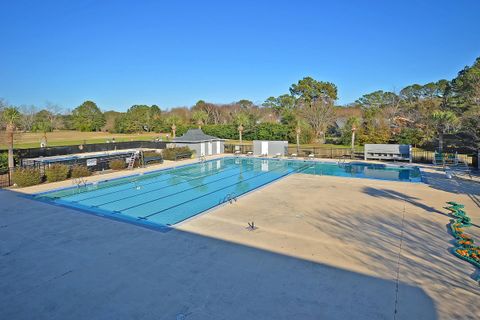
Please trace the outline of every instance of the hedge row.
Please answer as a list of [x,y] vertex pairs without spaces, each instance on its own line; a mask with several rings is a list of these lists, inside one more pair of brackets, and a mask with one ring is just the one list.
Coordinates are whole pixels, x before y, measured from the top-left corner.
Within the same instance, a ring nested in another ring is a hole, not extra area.
[[189,157],[191,157],[193,153],[188,147],[178,147],[174,148],[168,148],[162,151],[162,153],[163,159],[168,160],[177,160],[177,156],[180,155],[185,155]]
[[[74,166],[70,168],[69,166],[61,164],[54,164],[45,169],[45,181],[50,182],[63,181],[70,177],[75,178],[83,177],[91,175],[91,173],[86,166]],[[19,168],[13,172],[12,177],[13,183],[20,187],[24,187],[36,185],[42,183],[44,179],[39,169],[31,168]]]
[[[246,126],[242,134],[242,138],[245,140],[273,140],[288,141],[292,143],[296,143],[296,135],[295,128],[290,127],[290,126],[278,123],[261,123],[254,126]],[[227,125],[206,125],[202,127],[204,133],[224,139],[239,139],[239,133],[236,125],[225,124]],[[313,138],[313,134],[310,128],[304,126],[301,128],[300,143],[310,143]]]

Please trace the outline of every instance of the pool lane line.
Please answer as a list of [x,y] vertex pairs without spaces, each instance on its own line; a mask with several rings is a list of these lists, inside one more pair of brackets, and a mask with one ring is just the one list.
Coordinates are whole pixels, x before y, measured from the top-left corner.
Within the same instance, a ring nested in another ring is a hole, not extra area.
[[[249,157],[236,157],[232,154],[225,154],[224,156],[207,160],[204,163],[212,162],[220,160],[226,161],[239,159],[242,160],[274,160],[286,163],[302,163],[325,164],[329,164],[333,162],[323,161],[317,158],[316,160],[294,159],[283,159],[267,157],[263,157],[261,158],[257,156]],[[143,172],[128,174],[123,176],[107,179],[99,180],[87,183],[87,187],[96,184],[100,185],[105,183],[146,175],[152,175],[156,173],[161,173],[172,170],[176,170],[198,164],[198,162],[191,162],[193,163],[181,164],[181,165],[144,171]],[[65,186],[26,195],[27,198],[36,199],[43,201],[50,201],[58,198],[45,197],[45,195],[74,189],[76,186]],[[420,181],[400,180],[401,182],[420,183],[427,183],[427,179],[422,168],[414,164],[404,164],[403,167],[410,169],[418,169],[420,173]],[[399,167],[398,165],[389,164],[385,164],[386,166]],[[384,180],[386,179],[368,178],[364,179]],[[353,161],[360,163],[366,163],[361,161]],[[100,189],[111,187],[112,186],[102,187]],[[385,180],[388,181],[398,181],[396,180]],[[125,184],[123,182],[117,185]],[[90,190],[84,191],[89,192]]]
[[[178,204],[172,206],[161,210],[157,212],[141,217],[138,218],[141,219],[147,219],[152,216],[159,214],[165,211],[182,205],[186,203],[194,201],[217,192],[231,187],[234,186],[240,182],[235,182],[237,183],[232,184],[202,195],[188,200]],[[241,182],[243,182],[251,180],[262,176],[277,170],[279,168],[276,168],[276,169],[259,174],[252,177],[244,180],[242,178]],[[273,181],[290,174],[296,171],[297,170],[292,170],[291,172],[287,172],[284,174],[272,180]]]
[[[118,190],[119,191],[128,190],[130,184],[140,182],[145,180],[161,178],[157,180],[150,182],[153,183],[164,181],[169,179],[162,179],[162,176],[165,176],[165,174],[171,174],[175,172],[186,172],[190,171],[194,168],[187,166],[183,166],[178,170],[176,170],[171,168],[167,170],[148,174],[141,174],[121,179],[126,179],[123,181],[117,181],[117,183],[106,185],[100,186],[94,189],[87,190],[87,189],[80,192],[76,192],[68,194],[64,196],[54,197],[50,197],[55,199],[62,198],[72,197],[80,194],[116,187],[127,186],[127,188],[122,188]],[[105,195],[117,192],[115,191],[109,192],[101,195]],[[94,196],[81,199],[84,200],[94,198]],[[57,192],[63,192],[61,190]],[[147,183],[146,185],[151,184]]]
[[98,209],[79,204],[75,204],[73,203],[60,200],[59,202],[54,202],[43,199],[36,199],[36,201],[42,202],[51,205],[68,209],[78,213],[92,215],[101,218],[105,218],[110,220],[119,222],[124,223],[128,223],[137,226],[164,233],[171,231],[173,228],[169,226],[152,222],[145,220],[139,220],[135,217],[119,214],[115,212]]
[[[42,197],[52,199],[66,198],[73,197],[80,194],[106,189],[119,186],[135,183],[140,180],[156,179],[160,177],[166,173],[171,175],[173,173],[168,173],[168,171],[176,171],[171,168],[161,170],[165,172],[161,172],[154,174],[141,174],[131,177],[131,179],[124,182],[113,185],[109,185],[95,188],[96,189],[85,190],[81,192],[73,193],[62,196],[51,197],[45,196],[39,196],[38,198]],[[79,200],[71,201],[76,202],[87,200],[98,197],[124,191],[130,189],[130,185],[128,187],[94,196],[88,197]],[[156,183],[165,181],[171,178],[171,176],[165,179],[157,180],[141,185],[144,186]],[[182,169],[187,169],[190,170],[194,168],[187,168],[186,166],[182,166]],[[187,165],[187,166],[198,165],[198,163]],[[70,188],[63,190],[64,191],[70,190]],[[221,170],[216,172],[222,172]],[[148,175],[154,175],[151,177]],[[56,191],[61,192],[62,190]],[[178,171],[184,171],[180,170]]]
[[[230,171],[238,170],[238,167],[234,167],[227,170],[218,171],[212,174],[207,175],[185,181],[180,182],[175,184],[165,186],[147,191],[147,192],[140,193],[114,200],[91,206],[94,207],[99,207],[104,205],[113,203],[127,199],[129,199],[151,193],[157,191],[172,187],[178,185],[191,182],[200,179],[216,175],[217,174],[224,173]],[[200,185],[169,194],[160,198],[156,198],[154,201],[176,194],[177,194],[203,186],[225,179],[239,175],[236,173],[231,175],[220,178]],[[127,210],[137,206],[126,208],[120,210]],[[71,201],[77,203],[85,200],[84,199],[77,201]],[[246,170],[247,172],[252,170]],[[128,189],[124,190],[121,191],[130,190]],[[148,201],[144,203],[149,203]]]
[[[33,198],[32,195],[21,195],[27,198],[57,206],[69,209],[74,209],[74,211],[80,212],[124,223],[129,223],[137,226],[165,233],[174,230],[174,225],[186,221],[215,208],[225,203],[215,205],[199,212],[193,215],[180,220],[172,224],[163,224],[154,222],[136,217],[123,214],[116,212],[98,208],[94,208],[82,204],[69,202],[60,199],[57,201],[51,201],[51,199],[43,198]],[[290,174],[296,173],[295,170],[258,186],[239,195],[240,196],[244,196],[272,183]],[[172,169],[168,168],[166,169],[156,170],[158,171],[164,171]],[[309,166],[305,166],[302,170],[304,170]],[[230,159],[228,157],[220,159]],[[183,165],[188,166],[193,164]],[[123,177],[117,179],[123,179]]]
[[[306,165],[300,168],[296,168],[291,171],[277,177],[264,183],[263,183],[252,189],[240,193],[235,197],[243,197],[258,190],[267,186],[283,178],[292,174],[298,173],[305,170],[312,165]],[[228,201],[223,201],[223,202],[215,204],[198,212],[193,215],[184,218],[172,223],[163,224],[159,223],[157,224],[173,228],[179,224],[196,217],[199,215],[204,214],[210,211],[215,209],[217,207],[224,205]],[[138,218],[142,221],[150,221],[145,218]],[[156,222],[151,222],[154,223]]]
[[[208,174],[185,181],[183,181],[167,186],[156,189],[151,190],[147,192],[141,193],[146,194],[155,191],[161,190],[161,189],[181,184],[211,176],[221,173],[236,169],[238,167],[230,167],[227,169],[215,171],[212,171]],[[127,191],[131,190],[133,188],[129,187],[130,188],[126,188],[110,192],[105,193],[98,195],[72,201],[70,202],[77,203],[83,201],[101,197],[104,196],[109,195],[120,192]],[[162,182],[163,182],[176,177],[171,175],[167,179],[157,180],[144,184],[138,186],[145,186]],[[128,198],[137,196],[142,194],[138,194],[137,195],[126,197]],[[96,191],[94,190],[90,190],[91,192]],[[125,199],[127,198],[122,198]],[[118,199],[121,200],[123,199]],[[105,203],[106,204],[109,202]],[[100,205],[95,205],[98,206]]]
[[[87,186],[92,186],[90,185],[96,184],[100,185],[105,183],[110,182],[143,176],[146,175],[153,175],[157,173],[163,173],[168,171],[181,169],[199,164],[199,162],[194,162],[170,167],[155,169],[150,171],[146,171],[137,173],[127,174],[128,175],[102,180],[94,181],[87,183]],[[27,195],[31,198],[36,199],[43,201],[47,201],[49,199],[59,199],[48,197],[46,195],[74,189],[78,187],[74,186],[69,186],[67,187],[61,187],[35,193]],[[210,159],[202,163],[203,164],[220,160],[228,161],[235,158],[231,156],[224,156],[218,158]],[[127,182],[123,182],[113,186],[115,186],[129,183],[132,181],[128,180]],[[112,187],[112,185],[107,186],[99,188],[102,189]],[[87,190],[82,193],[91,191]]]
[[[97,182],[97,187],[95,190],[101,190],[124,185],[147,179],[154,179],[160,177],[169,171],[173,171],[172,168],[168,168],[157,172],[153,172],[146,175],[141,173],[124,177],[109,180],[101,181]],[[65,188],[55,191],[47,192],[37,195],[47,194],[43,196],[47,198],[49,194],[61,193],[70,190],[75,192],[75,186],[71,187]],[[63,196],[59,196],[49,197],[55,199],[67,197],[89,192],[94,190],[89,190],[85,188],[86,189],[80,190],[77,192],[68,194]],[[182,165],[181,169],[192,169]],[[113,182],[110,184],[106,183]],[[102,185],[98,184],[101,183]],[[88,185],[94,185],[93,184]]]
[[[120,212],[142,206],[168,197],[198,188],[210,184],[233,177],[238,176],[239,173],[235,173],[235,174],[220,178],[210,182],[206,183],[193,187],[177,192],[176,192],[153,199],[146,202],[125,208],[119,209],[120,210],[115,210],[116,212]],[[254,171],[254,170],[259,168],[259,166],[255,167],[251,169],[243,171],[245,172],[249,172]],[[124,199],[119,199],[114,202],[119,201]]]

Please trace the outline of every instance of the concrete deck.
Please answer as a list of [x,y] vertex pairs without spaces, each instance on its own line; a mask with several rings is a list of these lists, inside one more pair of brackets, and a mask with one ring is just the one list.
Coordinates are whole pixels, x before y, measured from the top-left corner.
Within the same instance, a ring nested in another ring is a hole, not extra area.
[[[446,228],[449,218],[445,215],[444,202],[452,200],[464,203],[475,225],[467,230],[480,240],[480,186],[473,182],[445,179],[443,174],[428,169],[427,184],[419,184],[296,174],[242,197],[235,203],[218,208],[181,224],[173,231],[163,233],[27,199],[15,191],[0,191],[0,319],[353,319],[477,319],[480,312],[480,287],[472,278],[476,268],[448,253],[453,241]],[[250,232],[246,227],[253,220],[259,229]]]

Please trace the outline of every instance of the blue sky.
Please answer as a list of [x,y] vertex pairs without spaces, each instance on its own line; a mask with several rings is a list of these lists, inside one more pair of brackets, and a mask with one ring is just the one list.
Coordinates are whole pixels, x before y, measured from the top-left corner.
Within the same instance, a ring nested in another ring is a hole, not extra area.
[[158,104],[162,109],[178,106],[190,106],[200,99],[223,104],[245,98],[260,103],[269,96],[287,93],[291,84],[306,76],[335,83],[339,90],[339,103],[352,102],[363,94],[380,89],[398,91],[406,85],[453,78],[460,69],[471,64],[480,54],[480,1],[471,0],[391,1],[384,0],[344,1],[138,1],[109,0],[97,1],[1,0],[0,5],[0,96],[15,105],[28,104],[43,105],[48,101],[66,108],[74,108],[87,99],[95,101],[103,110],[125,110],[133,104]]

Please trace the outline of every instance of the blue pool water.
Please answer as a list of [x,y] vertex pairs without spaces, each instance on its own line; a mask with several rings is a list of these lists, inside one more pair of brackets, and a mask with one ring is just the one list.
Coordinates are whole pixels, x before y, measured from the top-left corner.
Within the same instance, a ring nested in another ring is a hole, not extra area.
[[173,225],[255,189],[293,173],[381,179],[386,180],[416,182],[421,181],[420,171],[416,168],[359,163],[347,164],[325,163],[306,161],[264,159],[252,158],[234,158],[230,157],[153,172],[77,187],[53,191],[36,195],[37,199],[49,201],[62,205],[83,209],[96,214],[152,226],[168,226]]

